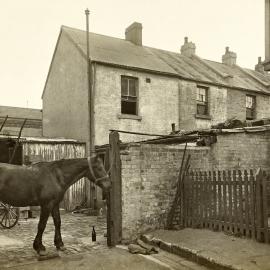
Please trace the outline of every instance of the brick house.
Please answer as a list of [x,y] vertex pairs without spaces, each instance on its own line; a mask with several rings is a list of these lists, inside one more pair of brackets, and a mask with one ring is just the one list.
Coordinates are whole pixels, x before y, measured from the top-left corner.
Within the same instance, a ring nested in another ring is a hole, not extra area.
[[[140,132],[167,134],[171,131],[171,124],[175,123],[176,129],[186,130],[200,128],[207,128],[214,124],[224,121],[229,118],[235,117],[241,120],[270,117],[270,77],[264,70],[260,59],[254,70],[239,67],[236,62],[237,55],[227,47],[221,63],[203,59],[196,55],[196,46],[186,38],[179,53],[149,47],[142,45],[142,25],[135,22],[125,30],[125,39],[116,38],[93,33],[90,33],[90,57],[92,61],[95,123],[95,143],[99,145],[108,143],[108,129],[116,129]],[[88,102],[86,47],[86,36],[85,31],[62,26],[49,70],[42,97],[43,101],[43,136],[72,138],[82,141],[86,141],[88,137],[88,124],[89,119]],[[123,135],[122,140],[133,140],[138,138]]]

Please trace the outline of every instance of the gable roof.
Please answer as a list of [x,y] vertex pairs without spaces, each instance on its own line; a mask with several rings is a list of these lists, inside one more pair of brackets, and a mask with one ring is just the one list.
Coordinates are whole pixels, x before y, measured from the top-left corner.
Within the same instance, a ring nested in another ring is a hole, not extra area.
[[[237,65],[231,66],[217,62],[203,59],[195,55],[190,58],[179,53],[162,50],[145,46],[138,46],[127,40],[93,33],[89,33],[90,43],[90,57],[92,61],[100,63],[133,69],[137,69],[176,77],[197,82],[206,83],[227,87],[248,90],[270,95],[270,75],[261,73],[250,69],[242,68]],[[85,56],[86,54],[86,38],[85,31],[64,26],[62,26],[62,30],[68,35],[70,39]]]
[[[175,75],[177,75],[176,71],[163,61],[154,55],[150,49],[144,46],[139,46],[135,45],[131,42],[123,39],[111,37],[94,33],[89,33],[90,45],[90,57],[92,61],[101,62],[105,64],[113,64],[125,67],[132,67],[137,68]],[[63,26],[62,27],[63,31],[66,32],[71,39],[77,46],[86,56],[86,36],[85,31],[80,30]]]

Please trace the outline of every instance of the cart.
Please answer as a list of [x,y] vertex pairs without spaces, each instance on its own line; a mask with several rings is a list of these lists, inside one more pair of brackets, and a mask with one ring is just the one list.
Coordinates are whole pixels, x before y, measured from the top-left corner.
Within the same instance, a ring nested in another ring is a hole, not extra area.
[[[3,228],[8,229],[9,229],[15,226],[17,223],[19,219],[20,211],[19,207],[14,207],[8,204],[6,204],[0,201],[0,224]],[[22,131],[27,119],[25,119],[20,129],[15,146],[12,152],[11,156],[9,156],[8,163],[12,164],[18,147]],[[8,116],[7,115],[5,119],[0,127],[0,133],[8,118]]]
[[11,206],[7,204],[0,202],[0,224],[3,228],[8,229],[9,229],[15,226],[17,223],[19,219],[19,215],[20,213],[19,208]]

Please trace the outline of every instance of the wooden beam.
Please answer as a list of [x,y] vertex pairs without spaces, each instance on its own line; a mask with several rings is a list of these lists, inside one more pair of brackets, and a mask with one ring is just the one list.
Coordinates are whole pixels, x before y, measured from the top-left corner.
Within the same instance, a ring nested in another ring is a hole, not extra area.
[[109,229],[109,234],[110,238],[107,242],[109,246],[115,246],[121,242],[122,234],[122,193],[121,172],[120,149],[120,145],[119,136],[118,132],[115,131],[110,133],[109,138],[110,145],[109,156],[110,168],[111,166],[110,176],[112,184],[112,188],[111,188],[108,200],[108,205],[109,219],[107,225]]

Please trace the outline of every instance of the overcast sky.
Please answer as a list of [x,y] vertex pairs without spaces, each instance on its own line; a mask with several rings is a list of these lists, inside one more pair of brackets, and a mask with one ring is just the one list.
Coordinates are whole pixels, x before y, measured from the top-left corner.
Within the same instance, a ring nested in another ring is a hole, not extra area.
[[220,62],[226,46],[237,53],[237,65],[253,69],[259,55],[264,59],[264,0],[132,0],[19,0],[0,0],[0,94],[0,105],[38,108],[42,107],[41,97],[47,74],[61,25],[85,29],[85,19],[84,10],[88,7],[90,11],[90,31],[115,37],[124,38],[125,28],[135,21],[143,23],[143,44],[149,46],[172,51],[179,51],[185,36],[196,45],[196,54],[203,58]]

